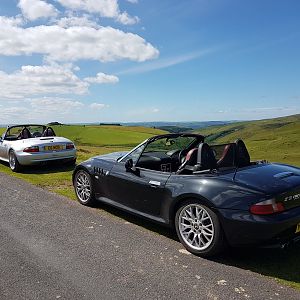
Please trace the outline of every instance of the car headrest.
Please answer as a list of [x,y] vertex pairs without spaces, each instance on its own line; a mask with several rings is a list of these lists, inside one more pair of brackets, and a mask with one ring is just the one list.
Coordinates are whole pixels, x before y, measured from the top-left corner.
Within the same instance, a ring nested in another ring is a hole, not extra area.
[[198,149],[197,164],[199,165],[202,170],[215,169],[217,168],[217,163],[213,151],[207,143],[200,143]]
[[42,135],[44,137],[48,137],[55,136],[54,130],[50,127],[47,127],[44,131]]
[[222,155],[217,162],[217,165],[219,168],[224,167],[230,167],[234,165],[235,161],[235,153],[236,145],[232,143],[231,144],[227,144],[224,149]]
[[241,139],[239,139],[235,141],[236,147],[236,164],[238,167],[242,167],[250,165],[250,156],[245,144]]
[[21,136],[22,139],[27,139],[31,137],[30,131],[29,131],[26,127],[22,129]]
[[185,160],[186,164],[189,165],[193,166],[194,165],[197,163],[197,158],[198,148],[194,148],[190,150],[187,154]]

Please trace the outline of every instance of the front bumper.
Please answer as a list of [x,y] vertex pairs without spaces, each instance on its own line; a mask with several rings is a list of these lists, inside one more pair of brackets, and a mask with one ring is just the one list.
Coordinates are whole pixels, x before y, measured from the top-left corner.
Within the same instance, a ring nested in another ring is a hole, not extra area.
[[265,216],[254,215],[247,211],[232,210],[224,209],[219,209],[218,212],[222,226],[229,244],[233,246],[237,246],[256,245],[268,247],[271,246],[282,246],[292,241],[299,241],[300,237],[300,233],[295,234],[297,226],[300,222],[300,206],[281,213]]
[[69,160],[76,159],[76,149],[72,149],[68,150],[54,152],[44,152],[46,153],[41,152],[35,153],[17,152],[16,155],[18,162],[22,165],[32,165],[39,164],[45,162],[63,160]]

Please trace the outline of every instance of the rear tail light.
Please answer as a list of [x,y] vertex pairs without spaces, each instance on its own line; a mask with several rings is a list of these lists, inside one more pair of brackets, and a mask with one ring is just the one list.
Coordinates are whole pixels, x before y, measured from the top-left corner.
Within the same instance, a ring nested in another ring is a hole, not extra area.
[[39,147],[37,146],[30,146],[32,147],[28,147],[23,150],[23,152],[32,153],[40,152],[39,151]]
[[283,203],[279,202],[276,202],[275,199],[271,199],[261,202],[255,204],[250,207],[250,211],[252,214],[261,215],[268,215],[284,211],[285,209]]
[[66,144],[66,149],[70,149],[68,150],[73,149],[75,148],[74,144],[70,143],[68,144]]

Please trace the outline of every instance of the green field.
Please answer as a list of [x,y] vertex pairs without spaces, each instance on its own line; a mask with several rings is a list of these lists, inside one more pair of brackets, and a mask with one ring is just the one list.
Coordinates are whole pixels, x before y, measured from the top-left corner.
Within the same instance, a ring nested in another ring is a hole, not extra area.
[[136,145],[140,142],[146,139],[151,136],[165,132],[157,129],[143,127],[111,126],[52,126],[58,136],[63,136],[68,138],[75,142],[76,145],[108,147],[122,147],[120,148],[128,147],[130,148]]
[[229,125],[221,126],[213,126],[196,131],[208,137],[205,139],[209,143],[221,144],[222,143],[232,142],[238,138],[242,138],[245,142],[249,151],[250,155],[253,160],[265,159],[269,161],[276,162],[286,163],[300,166],[300,115],[295,115],[293,116],[266,120],[234,123]]
[[[292,164],[300,166],[300,114],[290,117],[259,121],[234,123],[226,126],[212,126],[198,131],[206,136],[209,143],[223,143],[233,141],[238,138],[244,139],[249,149],[252,159],[264,159]],[[78,163],[93,156],[114,151],[128,150],[150,136],[164,132],[156,129],[141,127],[109,126],[53,126],[56,133],[75,141],[78,151]],[[274,250],[236,250],[232,253],[218,260],[222,263],[251,270],[258,273],[278,279],[280,283],[284,283],[294,287],[300,289],[300,266],[299,253],[300,247],[295,247],[285,252]],[[37,167],[27,168],[21,173],[12,173],[6,164],[0,164],[0,171],[12,175],[59,194],[75,199],[71,180],[72,168],[61,166]],[[158,226],[148,226],[138,218],[126,216],[129,220],[157,232],[164,234],[165,230]],[[121,213],[113,211],[113,215],[124,217]]]
[[[144,140],[154,135],[165,133],[166,132],[156,129],[141,127],[105,126],[73,126],[65,125],[63,126],[53,126],[54,129],[57,135],[67,137],[75,142],[78,152],[77,151],[78,157],[77,162],[79,163],[93,156],[116,151],[125,151],[129,150]],[[10,174],[34,184],[73,199],[75,199],[71,179],[73,168],[62,166],[55,166],[43,167],[37,166],[24,169],[22,173],[15,173],[11,172],[7,165],[2,163],[0,166],[0,171]],[[0,133],[4,132],[5,128],[1,128]]]

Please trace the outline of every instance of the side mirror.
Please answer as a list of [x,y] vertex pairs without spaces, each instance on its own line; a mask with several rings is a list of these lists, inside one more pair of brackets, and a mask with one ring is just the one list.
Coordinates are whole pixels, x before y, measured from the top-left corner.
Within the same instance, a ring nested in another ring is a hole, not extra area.
[[127,172],[133,171],[133,160],[131,159],[127,159],[129,160],[126,160],[125,164],[125,168]]

